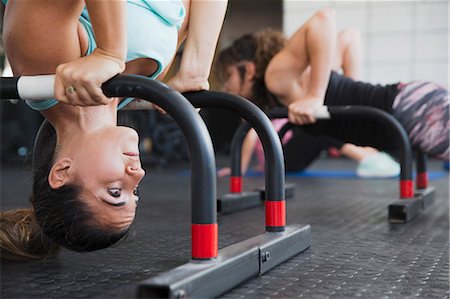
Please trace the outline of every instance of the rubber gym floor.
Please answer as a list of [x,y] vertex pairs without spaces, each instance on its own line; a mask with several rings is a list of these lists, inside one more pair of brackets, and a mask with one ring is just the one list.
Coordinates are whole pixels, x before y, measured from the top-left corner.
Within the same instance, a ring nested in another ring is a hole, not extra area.
[[[442,174],[429,182],[436,187],[435,203],[418,217],[407,224],[389,224],[387,217],[387,206],[399,198],[398,179],[362,179],[343,177],[310,177],[288,176],[286,182],[297,184],[295,198],[287,200],[287,224],[310,224],[312,231],[312,243],[310,248],[260,277],[254,278],[223,294],[221,298],[412,298],[449,298],[449,186],[448,173],[443,172],[441,162],[431,161],[428,165],[429,171]],[[188,164],[161,170],[147,168],[147,174],[141,184],[141,198],[132,232],[126,241],[118,246],[95,252],[82,254],[64,250],[56,259],[23,263],[1,262],[1,298],[135,298],[137,284],[143,280],[186,263],[190,257],[190,177],[186,173]],[[218,216],[219,230],[219,249],[264,232],[264,210],[261,206],[231,214]],[[1,200],[2,210],[29,206],[28,199],[31,186],[31,175],[28,169],[3,166],[1,170]],[[323,160],[316,161],[311,170],[335,169],[340,170],[354,170],[354,162],[339,159]],[[264,177],[246,177],[243,189],[248,190],[263,185]],[[218,195],[228,192],[228,178],[218,180]],[[225,166],[226,160],[218,162],[218,166]]]

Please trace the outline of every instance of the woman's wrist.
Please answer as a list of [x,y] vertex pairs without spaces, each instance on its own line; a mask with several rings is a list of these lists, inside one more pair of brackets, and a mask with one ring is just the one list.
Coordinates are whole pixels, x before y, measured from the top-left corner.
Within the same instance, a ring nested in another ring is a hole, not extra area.
[[180,92],[196,91],[203,90],[209,90],[209,84],[208,80],[207,80],[202,77],[191,77],[193,76],[187,74],[183,74],[178,72],[178,73],[167,82],[168,85],[173,88]]
[[309,93],[302,99],[298,101],[309,102],[312,104],[312,103],[323,104],[324,100],[324,95],[319,93]]
[[209,80],[208,82],[209,73],[192,71],[191,69],[188,71],[184,71],[180,68],[181,69],[177,72],[176,77],[180,80],[188,83],[188,85],[194,88],[197,87],[197,89],[209,89]]
[[177,73],[177,75],[181,78],[195,82],[203,82],[208,81],[209,75],[210,75],[209,70],[210,69],[203,69],[197,68],[194,66],[185,66],[184,68],[182,65]]
[[94,49],[93,53],[94,55],[98,55],[100,56],[111,60],[118,64],[119,68],[120,68],[121,72],[125,70],[125,55],[117,51],[118,52],[110,51],[106,50],[99,47],[98,47]]

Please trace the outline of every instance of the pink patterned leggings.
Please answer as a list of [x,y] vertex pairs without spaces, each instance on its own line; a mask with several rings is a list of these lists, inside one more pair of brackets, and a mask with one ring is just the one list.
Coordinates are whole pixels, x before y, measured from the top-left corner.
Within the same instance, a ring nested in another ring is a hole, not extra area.
[[412,145],[421,149],[422,151],[430,156],[448,161],[449,159],[449,137],[450,131],[449,108],[449,98],[448,91],[444,88],[436,83],[420,81],[413,82],[399,85],[400,91],[396,97],[393,104],[393,114],[405,128]]

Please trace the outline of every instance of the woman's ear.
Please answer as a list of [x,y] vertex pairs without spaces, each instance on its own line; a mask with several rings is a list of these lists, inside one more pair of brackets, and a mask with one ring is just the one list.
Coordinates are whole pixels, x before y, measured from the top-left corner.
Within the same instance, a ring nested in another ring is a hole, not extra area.
[[245,65],[246,72],[245,73],[245,78],[250,81],[254,79],[256,71],[256,67],[254,63],[252,62],[247,62]]
[[62,159],[57,161],[52,167],[49,174],[48,179],[49,184],[51,188],[56,189],[57,189],[63,186],[69,181],[70,177],[69,171],[71,166],[72,166],[72,159],[70,158],[64,158]]

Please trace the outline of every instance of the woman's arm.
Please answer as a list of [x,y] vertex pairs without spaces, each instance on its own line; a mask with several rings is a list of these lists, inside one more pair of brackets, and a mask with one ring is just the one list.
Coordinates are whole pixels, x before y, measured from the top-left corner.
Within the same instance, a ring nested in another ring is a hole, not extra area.
[[[252,158],[256,143],[258,139],[258,135],[254,129],[250,129],[245,138],[242,145],[241,156],[241,174],[244,175],[247,171]],[[231,169],[228,167],[226,167],[221,169],[217,172],[218,177],[222,177],[227,176],[231,174]]]
[[86,6],[90,15],[96,39],[97,47],[102,53],[113,59],[115,58],[119,64],[124,62],[126,57],[127,49],[126,10],[126,1],[122,0],[107,1],[101,0],[86,0]]
[[305,23],[290,39],[286,47],[272,59],[266,71],[266,84],[269,90],[277,96],[283,104],[289,107],[289,118],[292,123],[302,124],[314,122],[315,120],[312,114],[314,110],[323,105],[325,94],[331,71],[332,59],[335,52],[336,40],[336,35],[334,15],[334,10],[326,9],[318,12]]
[[[77,105],[93,105],[106,104],[110,101],[103,93],[101,89],[101,84],[125,69],[125,61],[127,49],[126,22],[126,1],[121,0],[117,1],[91,0],[86,0],[86,6],[90,16],[96,39],[97,47],[92,54],[70,62],[58,66],[56,71],[55,92],[56,98],[62,102]],[[67,87],[73,87],[75,92],[67,93]]]
[[222,27],[228,0],[222,0],[218,1],[212,0],[191,0],[190,13],[188,23],[188,32],[184,47],[179,70],[173,78],[168,81],[168,85],[174,88],[180,92],[202,90],[209,90],[209,84],[208,80],[214,55],[216,49],[218,38]]
[[244,175],[247,171],[253,155],[255,148],[256,143],[258,140],[258,136],[255,130],[254,129],[250,129],[245,138],[242,145],[241,160],[241,173]]

